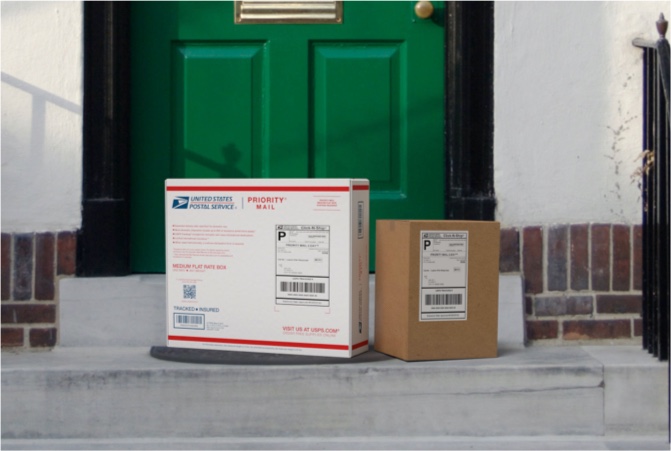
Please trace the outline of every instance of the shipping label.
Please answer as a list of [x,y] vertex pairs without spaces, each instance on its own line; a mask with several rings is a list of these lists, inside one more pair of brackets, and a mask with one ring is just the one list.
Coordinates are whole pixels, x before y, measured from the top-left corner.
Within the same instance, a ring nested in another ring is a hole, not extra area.
[[329,307],[330,279],[330,226],[320,225],[277,225],[275,229],[276,251],[276,304],[283,305]]
[[468,231],[420,231],[420,286],[419,301],[420,321],[440,321],[467,320],[468,270]]

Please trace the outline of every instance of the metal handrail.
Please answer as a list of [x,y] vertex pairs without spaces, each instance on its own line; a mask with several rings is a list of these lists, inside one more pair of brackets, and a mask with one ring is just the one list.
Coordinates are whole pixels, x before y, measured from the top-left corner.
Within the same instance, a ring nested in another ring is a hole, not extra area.
[[653,49],[657,51],[658,71],[659,69],[664,94],[666,99],[667,109],[670,103],[669,98],[671,73],[670,50],[669,43],[665,36],[668,30],[668,22],[665,18],[663,13],[660,13],[660,16],[656,23],[656,27],[659,34],[659,39],[655,41],[639,38],[635,38],[631,43],[636,47],[644,49]]
[[640,170],[643,206],[642,219],[643,227],[643,304],[642,308],[643,330],[643,347],[661,360],[669,360],[669,306],[670,302],[669,289],[670,254],[669,221],[669,134],[670,123],[669,104],[669,44],[665,37],[669,25],[662,13],[656,24],[660,36],[657,42],[634,38],[633,45],[643,49],[643,162]]

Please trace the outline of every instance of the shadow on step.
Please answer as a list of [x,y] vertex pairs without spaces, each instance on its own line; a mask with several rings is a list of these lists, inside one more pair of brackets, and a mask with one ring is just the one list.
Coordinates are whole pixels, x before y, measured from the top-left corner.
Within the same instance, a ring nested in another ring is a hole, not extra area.
[[151,356],[158,359],[186,363],[243,365],[305,365],[328,364],[361,364],[389,360],[394,358],[371,350],[367,352],[351,358],[328,357],[261,353],[195,349],[179,348],[171,348],[164,346],[152,346],[150,352]]

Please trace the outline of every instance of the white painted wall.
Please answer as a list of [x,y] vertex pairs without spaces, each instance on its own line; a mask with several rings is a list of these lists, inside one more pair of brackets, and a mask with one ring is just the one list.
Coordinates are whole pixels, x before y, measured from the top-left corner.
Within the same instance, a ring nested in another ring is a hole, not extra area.
[[[630,177],[640,163],[634,160],[641,150],[641,52],[630,44],[634,37],[657,38],[653,23],[661,11],[670,17],[668,2],[635,2],[496,2],[495,13],[495,186],[498,203],[498,217],[504,226],[585,222],[640,222],[640,193]],[[82,2],[1,2],[2,35],[2,232],[17,232],[75,230],[81,226],[82,116]]]
[[669,2],[612,2],[496,2],[495,8],[495,187],[498,204],[497,216],[504,226],[559,223],[604,222],[641,223],[640,189],[630,179],[640,162],[635,160],[641,151],[642,87],[641,51],[630,44],[635,37],[657,40],[654,22],[662,11],[669,18]]
[[78,1],[62,2],[4,2],[0,3],[1,25],[1,77],[2,209],[2,232],[27,232],[75,230],[81,226],[82,141],[82,3]]

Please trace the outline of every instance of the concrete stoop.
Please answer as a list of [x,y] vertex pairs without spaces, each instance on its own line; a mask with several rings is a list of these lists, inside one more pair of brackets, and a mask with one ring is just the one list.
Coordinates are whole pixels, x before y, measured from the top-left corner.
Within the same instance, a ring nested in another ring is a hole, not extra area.
[[196,449],[223,448],[417,448],[530,449],[668,449],[667,367],[635,347],[583,347],[503,349],[497,359],[405,363],[392,358],[359,364],[260,366],[186,364],[153,359],[145,348],[96,348],[76,347],[40,353],[3,354],[2,383],[2,445],[4,449],[53,448]]
[[[63,336],[77,346],[61,346],[50,352],[2,353],[2,448],[7,449],[668,449],[668,367],[635,346],[525,347],[509,342],[500,344],[499,358],[408,363],[382,355],[361,362],[312,365],[236,365],[180,363],[155,359],[149,355],[149,345],[132,345],[127,342],[147,339],[129,334],[111,346]],[[111,315],[98,321],[111,322],[119,318]],[[103,296],[118,296],[107,289]]]
[[406,450],[414,449],[423,450],[611,450],[668,450],[669,446],[664,439],[651,437],[621,437],[601,438],[564,436],[506,437],[379,437],[365,437],[333,438],[326,437],[270,439],[258,438],[204,438],[196,439],[166,438],[138,439],[101,439],[97,440],[77,439],[47,440],[2,440],[3,449],[26,450],[89,450],[93,449],[108,450],[269,450]]

